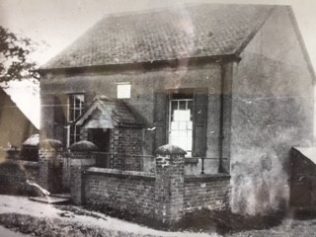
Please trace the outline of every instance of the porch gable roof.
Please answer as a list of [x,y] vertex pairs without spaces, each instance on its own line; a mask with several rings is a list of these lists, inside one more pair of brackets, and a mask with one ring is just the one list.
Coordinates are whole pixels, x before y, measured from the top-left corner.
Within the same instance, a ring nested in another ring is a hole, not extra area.
[[132,126],[132,127],[136,126],[139,127],[144,125],[137,117],[137,116],[132,113],[124,102],[117,100],[113,100],[109,99],[105,96],[97,96],[94,100],[87,111],[76,121],[76,126],[82,126],[86,128],[91,128],[112,129],[118,126]]

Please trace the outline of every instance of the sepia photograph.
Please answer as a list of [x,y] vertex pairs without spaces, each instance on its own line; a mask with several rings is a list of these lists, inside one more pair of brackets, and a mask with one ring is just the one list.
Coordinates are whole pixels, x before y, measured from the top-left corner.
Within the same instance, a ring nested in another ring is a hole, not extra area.
[[113,237],[316,237],[316,156],[315,129],[316,2],[312,0],[133,0],[0,0],[0,237]]

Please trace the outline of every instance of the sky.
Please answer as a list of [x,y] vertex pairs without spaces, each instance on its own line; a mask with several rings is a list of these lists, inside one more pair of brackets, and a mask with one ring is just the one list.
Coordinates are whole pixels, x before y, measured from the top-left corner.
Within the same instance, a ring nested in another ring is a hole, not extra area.
[[[313,65],[316,69],[316,0],[172,0],[174,1],[166,0],[0,0],[0,24],[14,32],[32,39],[40,45],[39,49],[31,57],[40,65],[42,65],[66,47],[104,16],[111,13],[145,10],[146,9],[167,7],[173,5],[202,2],[213,3],[268,4],[290,5],[292,6],[302,34],[305,44]],[[36,121],[39,121],[39,107],[35,112],[35,107],[21,99],[27,96],[37,101],[35,103],[39,104],[39,97],[34,97],[34,88],[24,89],[28,87],[23,85],[11,85],[15,88],[10,91],[14,101],[24,110],[31,114],[32,119],[37,118]]]
[[233,3],[272,4],[291,5],[293,8],[306,45],[314,66],[316,68],[316,44],[313,39],[316,39],[316,0],[216,0],[138,0],[0,0],[0,24],[5,26],[13,31],[29,37],[39,43],[44,42],[48,44],[48,47],[43,47],[32,57],[40,64],[42,64],[55,55],[68,45],[106,14],[118,12],[143,10],[150,8],[159,8],[177,4],[202,2],[217,3]]

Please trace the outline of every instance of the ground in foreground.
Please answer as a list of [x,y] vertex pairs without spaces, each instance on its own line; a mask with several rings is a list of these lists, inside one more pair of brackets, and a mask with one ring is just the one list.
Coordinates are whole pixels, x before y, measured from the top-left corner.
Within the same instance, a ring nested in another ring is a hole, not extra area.
[[118,219],[96,212],[88,211],[82,208],[73,206],[67,206],[71,208],[58,208],[52,205],[34,202],[25,197],[20,197],[4,195],[0,195],[0,225],[4,226],[9,229],[23,233],[25,235],[15,235],[18,236],[26,236],[28,235],[49,237],[62,236],[94,236],[145,237],[158,236],[195,237],[217,237],[221,236],[230,237],[264,237],[268,236],[281,237],[316,237],[316,219],[306,220],[294,220],[290,218],[285,219],[279,226],[264,230],[258,230],[244,231],[236,233],[229,233],[224,235],[220,235],[210,231],[209,233],[178,232],[159,231],[150,228]]

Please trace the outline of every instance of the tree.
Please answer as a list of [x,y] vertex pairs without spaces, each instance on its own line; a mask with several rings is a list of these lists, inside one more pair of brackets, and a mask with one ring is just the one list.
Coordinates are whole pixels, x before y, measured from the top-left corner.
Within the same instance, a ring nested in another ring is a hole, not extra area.
[[29,57],[30,53],[34,51],[33,47],[35,44],[31,39],[23,37],[19,37],[15,34],[4,28],[0,25],[0,83],[6,83],[12,80],[33,79],[38,79],[39,77],[38,73],[35,71],[36,64],[31,61]]

